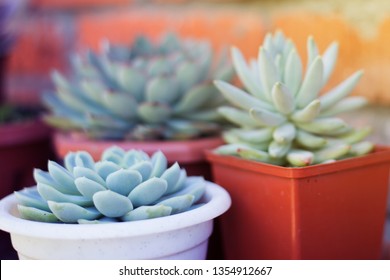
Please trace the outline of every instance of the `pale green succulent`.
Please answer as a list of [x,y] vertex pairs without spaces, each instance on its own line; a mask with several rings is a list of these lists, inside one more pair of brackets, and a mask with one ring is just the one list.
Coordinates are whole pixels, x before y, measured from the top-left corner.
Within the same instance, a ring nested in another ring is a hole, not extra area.
[[168,167],[165,155],[160,151],[154,153],[151,157],[139,150],[133,150],[125,151],[115,145],[105,150],[100,161],[95,162],[89,153],[83,151],[79,152],[69,152],[64,159],[64,167],[52,161],[48,161],[48,171],[34,169],[34,177],[37,184],[37,188],[28,188],[15,192],[18,202],[18,209],[22,218],[41,222],[86,223],[117,222],[149,219],[171,215],[189,210],[202,205],[199,201],[202,197],[205,190],[205,179],[195,176],[187,177],[186,171],[176,163]]
[[160,43],[152,44],[146,37],[138,36],[131,46],[113,45],[106,41],[102,46],[101,56],[89,50],[86,56],[74,56],[72,61],[74,77],[68,80],[58,72],[54,72],[52,76],[57,92],[43,95],[43,101],[52,113],[46,117],[47,122],[57,128],[70,131],[83,131],[92,138],[103,139],[127,139],[136,140],[169,139],[186,139],[219,134],[224,120],[215,110],[215,106],[223,105],[224,99],[212,83],[214,79],[230,80],[235,72],[223,51],[219,60],[213,57],[213,50],[207,41],[181,39],[170,33]]
[[227,119],[239,127],[225,132],[224,137],[227,144],[215,149],[217,153],[237,156],[278,165],[291,166],[305,166],[368,153],[373,149],[373,144],[363,139],[371,132],[369,128],[354,129],[343,120],[333,116],[339,113],[359,108],[367,103],[363,97],[348,97],[362,75],[363,71],[357,71],[345,80],[327,92],[321,93],[322,89],[327,82],[334,68],[338,53],[338,44],[334,41],[321,56],[313,37],[309,37],[307,43],[308,61],[305,74],[303,70],[302,61],[292,41],[279,31],[274,34],[268,33],[260,49],[258,59],[247,64],[241,52],[236,48],[232,48],[232,54],[233,62],[236,72],[246,90],[244,90],[223,81],[217,80],[215,84],[228,101],[236,107],[222,106],[217,110]]

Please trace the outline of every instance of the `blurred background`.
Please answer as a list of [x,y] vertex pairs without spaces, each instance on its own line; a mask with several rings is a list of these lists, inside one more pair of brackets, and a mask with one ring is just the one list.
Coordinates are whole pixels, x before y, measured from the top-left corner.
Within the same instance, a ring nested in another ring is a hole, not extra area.
[[[321,52],[335,39],[339,42],[339,57],[335,71],[329,83],[330,88],[360,68],[364,69],[365,73],[353,94],[367,97],[369,104],[365,109],[345,116],[349,121],[358,125],[370,125],[373,129],[372,139],[378,144],[390,145],[390,1],[386,0],[315,0],[243,0],[239,1],[215,0],[92,0],[0,0],[0,3],[13,2],[19,4],[18,11],[14,13],[10,26],[15,36],[7,53],[7,61],[3,87],[6,101],[14,104],[39,105],[41,93],[52,88],[50,73],[54,68],[66,74],[70,69],[69,55],[87,48],[98,49],[103,37],[118,43],[130,43],[135,35],[142,33],[156,39],[168,31],[174,31],[184,36],[210,40],[214,48],[218,49],[234,45],[240,48],[247,58],[257,56],[258,49],[266,32],[279,29],[296,42],[299,51],[305,57],[306,41],[307,35],[313,35]],[[387,237],[390,242],[390,225],[388,222],[386,231]]]

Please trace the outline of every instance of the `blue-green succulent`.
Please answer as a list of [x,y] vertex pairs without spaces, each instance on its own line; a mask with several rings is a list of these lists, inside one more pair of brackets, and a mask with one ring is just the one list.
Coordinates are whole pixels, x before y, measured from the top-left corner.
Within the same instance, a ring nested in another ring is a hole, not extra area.
[[130,46],[114,45],[107,41],[103,42],[100,55],[90,50],[84,55],[75,55],[72,59],[73,77],[67,78],[57,71],[53,71],[52,78],[56,88],[55,92],[43,94],[43,101],[51,113],[44,119],[51,125],[64,131],[82,131],[91,138],[100,139],[160,140],[171,139],[189,139],[218,134],[226,122],[214,109],[226,101],[213,84],[213,79],[231,80],[234,71],[226,53],[221,50],[219,58],[213,56],[213,50],[208,41],[183,39],[173,34],[167,34],[161,41],[154,44],[146,37],[138,36]]
[[204,194],[206,181],[201,177],[196,176],[188,177],[185,170],[175,163],[168,168],[166,156],[160,150],[150,156],[140,150],[132,150],[126,151],[116,146],[112,146],[104,151],[100,161],[94,161],[90,154],[84,151],[70,152],[65,157],[63,166],[53,161],[48,161],[48,171],[34,169],[34,177],[38,186],[28,188],[15,192],[18,202],[18,209],[22,218],[35,221],[55,223],[97,223],[142,220],[166,216],[190,210],[201,205],[200,200]]
[[307,41],[307,65],[305,74],[302,61],[293,42],[280,31],[273,33],[266,34],[263,44],[260,48],[258,58],[247,63],[239,49],[232,47],[232,58],[235,69],[244,89],[220,80],[215,81],[215,85],[233,106],[222,106],[218,110],[225,118],[235,124],[238,128],[227,130],[224,134],[224,138],[227,144],[217,148],[215,152],[278,165],[299,167],[332,161],[339,159],[366,154],[373,149],[373,144],[363,139],[371,132],[368,127],[356,129],[347,124],[344,120],[334,115],[359,108],[366,104],[365,98],[356,96],[347,97],[352,91],[362,75],[363,71],[357,71],[335,87],[326,92],[321,91],[327,83],[336,63],[338,52],[338,44],[334,41],[321,56],[314,40],[310,35]]

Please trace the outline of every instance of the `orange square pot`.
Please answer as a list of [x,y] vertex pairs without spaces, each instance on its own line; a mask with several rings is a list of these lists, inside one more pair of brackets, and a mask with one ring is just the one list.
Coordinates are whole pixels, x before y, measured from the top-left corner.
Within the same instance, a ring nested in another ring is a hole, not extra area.
[[378,147],[373,153],[365,156],[342,160],[331,163],[299,168],[290,168],[271,165],[242,159],[230,156],[223,156],[207,151],[206,156],[211,163],[214,181],[228,190],[232,199],[232,208],[220,218],[225,255],[226,259],[380,259],[386,210],[390,160],[390,148]]

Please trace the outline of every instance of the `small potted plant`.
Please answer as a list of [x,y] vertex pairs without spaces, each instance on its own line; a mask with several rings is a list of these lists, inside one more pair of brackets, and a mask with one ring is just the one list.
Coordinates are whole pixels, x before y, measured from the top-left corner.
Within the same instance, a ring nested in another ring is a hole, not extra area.
[[218,62],[213,57],[213,52],[208,42],[180,38],[170,33],[154,44],[148,38],[141,36],[135,38],[131,46],[113,45],[106,41],[102,43],[102,51],[101,55],[89,50],[85,56],[79,55],[72,58],[74,77],[68,79],[55,71],[52,76],[56,87],[56,92],[44,95],[43,101],[51,113],[44,119],[59,131],[55,136],[55,144],[58,154],[62,157],[69,151],[82,149],[90,152],[95,159],[99,158],[103,149],[113,145],[129,148],[141,149],[150,154],[160,149],[165,153],[170,163],[179,161],[190,175],[203,175],[209,179],[210,170],[203,153],[203,149],[216,147],[223,143],[219,133],[224,122],[214,108],[223,103],[224,99],[212,83],[213,79],[231,80],[233,73],[233,68],[223,54]]
[[245,89],[241,89],[223,81],[215,81],[216,85],[233,106],[220,107],[218,111],[238,127],[224,133],[226,144],[206,153],[211,163],[215,182],[227,189],[232,197],[233,206],[221,222],[226,257],[233,259],[371,259],[380,258],[383,230],[385,218],[390,159],[390,149],[383,147],[378,147],[363,139],[370,133],[368,128],[353,128],[334,114],[359,108],[367,102],[362,97],[348,97],[363,73],[359,70],[328,92],[321,92],[335,66],[338,50],[338,43],[332,43],[321,56],[314,39],[310,36],[307,43],[308,59],[305,75],[301,59],[293,43],[280,32],[266,36],[260,49],[258,59],[248,65],[238,49],[232,48],[233,65]]
[[140,150],[123,150],[115,145],[103,151],[101,160],[95,161],[87,151],[69,152],[64,159],[64,166],[52,161],[48,161],[48,172],[35,168],[34,175],[37,186],[18,191],[0,201],[0,229],[9,232],[20,259],[202,259],[206,257],[208,239],[212,232],[214,218],[225,212],[230,206],[230,196],[222,187],[205,180],[200,176],[190,176],[176,163],[170,166],[164,154],[160,150],[151,156]]

